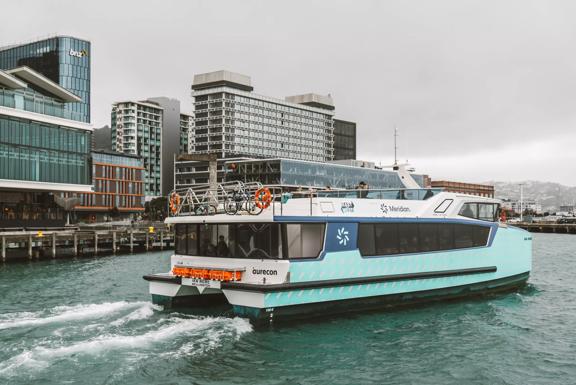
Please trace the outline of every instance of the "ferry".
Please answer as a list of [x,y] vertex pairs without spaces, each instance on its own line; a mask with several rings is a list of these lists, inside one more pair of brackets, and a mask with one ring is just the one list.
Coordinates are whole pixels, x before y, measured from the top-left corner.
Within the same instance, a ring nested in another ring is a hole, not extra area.
[[[174,191],[170,196],[170,216],[166,220],[175,230],[175,252],[171,259],[171,270],[166,273],[146,275],[153,303],[169,308],[182,306],[203,307],[227,302],[235,315],[249,318],[255,325],[280,320],[371,309],[513,290],[526,284],[531,270],[532,240],[530,233],[507,224],[500,217],[500,201],[492,198],[449,192],[433,188],[420,188],[415,182],[402,189],[375,189],[289,191],[286,187],[234,182],[198,190]],[[403,181],[410,175],[400,175]]]

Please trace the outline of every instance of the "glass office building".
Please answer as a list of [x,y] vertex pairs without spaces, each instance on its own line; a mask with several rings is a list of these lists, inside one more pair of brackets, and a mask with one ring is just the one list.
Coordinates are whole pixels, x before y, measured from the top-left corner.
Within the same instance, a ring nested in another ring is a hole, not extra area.
[[337,119],[334,119],[334,160],[352,160],[356,159],[356,123]]
[[27,66],[22,66],[0,71],[0,227],[44,227],[65,225],[65,212],[56,202],[55,197],[65,192],[75,193],[91,191],[90,152],[92,127],[80,119],[73,119],[68,105],[82,102],[81,98],[40,73]]
[[[245,182],[257,181],[269,185],[281,185],[286,186],[323,188],[328,187],[342,189],[354,189],[361,182],[367,183],[370,189],[401,188],[405,187],[396,172],[381,169],[357,167],[328,163],[314,162],[285,159],[266,159],[264,160],[255,160],[233,161],[227,163],[226,181],[239,180]],[[412,176],[420,186],[425,187],[425,175],[412,174]]]
[[80,101],[68,103],[63,106],[64,111],[59,116],[69,119],[89,123],[90,119],[90,65],[91,59],[90,42],[69,36],[57,36],[46,39],[19,45],[0,48],[0,70],[6,70],[26,66],[43,75],[63,88],[78,96]]

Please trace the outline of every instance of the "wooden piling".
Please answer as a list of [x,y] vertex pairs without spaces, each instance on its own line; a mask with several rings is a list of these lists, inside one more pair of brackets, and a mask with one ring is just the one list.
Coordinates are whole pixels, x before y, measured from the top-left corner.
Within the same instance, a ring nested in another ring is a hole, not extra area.
[[2,256],[2,260],[5,261],[6,259],[6,237],[4,236],[3,235],[1,240]]
[[160,234],[160,249],[163,250],[164,246],[164,233],[161,229]]
[[73,236],[73,240],[74,256],[77,257],[78,255],[78,239],[77,232],[74,232]]
[[52,245],[52,258],[55,259],[56,257],[56,234],[54,231],[52,234],[51,247]]
[[117,235],[116,231],[112,231],[112,250],[114,255],[116,252],[116,247]]
[[32,236],[33,235],[29,234],[28,239],[28,258],[31,259],[32,259]]
[[148,251],[149,249],[149,234],[150,233],[146,232],[145,237],[145,250]]
[[133,245],[134,241],[133,234],[133,229],[131,229],[130,232],[130,237],[129,235],[130,241],[130,251],[132,254],[133,250]]
[[98,234],[95,230],[94,235],[94,254],[97,255],[98,253]]

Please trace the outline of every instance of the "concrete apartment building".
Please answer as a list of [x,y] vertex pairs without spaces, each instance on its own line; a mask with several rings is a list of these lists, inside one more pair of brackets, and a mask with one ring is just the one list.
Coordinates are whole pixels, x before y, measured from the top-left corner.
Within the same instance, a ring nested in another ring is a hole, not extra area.
[[[250,76],[226,71],[217,71],[209,73],[195,75],[192,87],[192,95],[194,99],[194,125],[191,130],[188,152],[196,154],[217,154],[219,159],[240,158],[285,158],[324,162],[334,159],[333,143],[334,139],[334,104],[331,97],[311,93],[278,99],[254,93]],[[198,162],[177,162],[175,179],[178,188],[192,184],[206,183],[205,172],[206,165]]]
[[143,159],[144,175],[144,192],[147,201],[162,194],[162,180],[161,176],[162,164],[162,140],[163,108],[156,104],[145,101],[125,101],[113,103],[111,115],[111,130],[112,150],[126,154],[137,155]]

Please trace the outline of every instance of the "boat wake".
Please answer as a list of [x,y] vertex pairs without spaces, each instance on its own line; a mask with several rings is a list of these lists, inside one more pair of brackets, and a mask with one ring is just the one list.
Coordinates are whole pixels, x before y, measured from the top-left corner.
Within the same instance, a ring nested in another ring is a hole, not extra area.
[[14,313],[0,316],[0,339],[7,343],[0,353],[0,378],[9,378],[25,374],[31,376],[52,365],[68,365],[87,361],[76,359],[82,356],[92,356],[91,360],[112,362],[127,361],[132,365],[136,361],[199,355],[239,339],[244,334],[253,330],[247,320],[236,318],[214,317],[200,317],[177,313],[164,312],[147,302],[115,302],[110,303],[82,305],[67,307],[60,306],[44,312],[28,313]]

